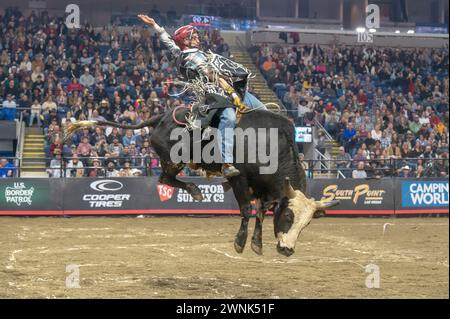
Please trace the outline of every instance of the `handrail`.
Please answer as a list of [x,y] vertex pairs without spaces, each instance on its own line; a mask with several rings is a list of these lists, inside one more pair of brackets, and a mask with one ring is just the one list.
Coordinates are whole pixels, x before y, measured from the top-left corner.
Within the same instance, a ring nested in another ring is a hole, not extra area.
[[[319,160],[320,165],[324,170],[328,170],[330,171],[335,170],[333,169],[328,166],[324,164],[327,162],[335,162],[329,158],[324,154],[323,154],[318,150],[315,147],[314,151],[319,157],[318,162]],[[340,171],[342,170],[337,170],[337,178],[341,177],[341,178],[345,179],[347,177]]]
[[236,37],[236,43],[237,43],[239,48],[244,51],[245,51],[246,53],[247,49],[243,43],[242,43],[241,39],[237,36]]
[[314,122],[315,126],[319,128],[322,132],[323,131],[327,139],[327,141],[334,141],[334,139],[328,132],[322,124],[315,118],[314,117]]
[[[20,126],[19,131],[19,135],[17,138],[18,142],[16,148],[16,156],[17,158],[15,167],[20,167],[21,165],[23,151],[25,134],[25,124],[23,118],[23,114],[21,111],[19,119],[19,123],[18,125]],[[17,174],[19,178],[20,176],[20,170],[18,170]]]

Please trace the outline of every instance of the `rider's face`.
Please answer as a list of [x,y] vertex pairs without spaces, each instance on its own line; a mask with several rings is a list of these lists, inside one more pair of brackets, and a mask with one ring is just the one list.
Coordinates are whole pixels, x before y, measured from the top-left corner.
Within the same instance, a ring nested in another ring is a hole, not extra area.
[[190,40],[191,41],[187,40],[185,41],[188,42],[188,46],[192,48],[198,48],[200,44],[200,40],[199,36],[197,32],[194,32]]

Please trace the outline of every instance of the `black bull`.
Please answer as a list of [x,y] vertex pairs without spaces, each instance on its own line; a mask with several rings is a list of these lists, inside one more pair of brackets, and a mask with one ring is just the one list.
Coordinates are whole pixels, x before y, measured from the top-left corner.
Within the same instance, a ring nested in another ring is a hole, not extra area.
[[[264,150],[270,150],[271,141],[268,133],[271,128],[277,128],[278,149],[276,156],[278,167],[275,173],[269,174],[260,174],[260,169],[263,165],[257,159],[255,163],[235,163],[235,167],[240,170],[240,175],[227,179],[230,185],[240,208],[241,222],[240,228],[235,238],[234,245],[236,251],[241,254],[244,249],[248,235],[248,224],[252,211],[251,201],[256,199],[256,221],[251,246],[255,253],[262,254],[262,225],[266,211],[272,209],[274,213],[274,219],[275,237],[278,230],[289,229],[292,223],[292,219],[286,218],[291,212],[285,204],[283,208],[280,207],[287,201],[286,192],[288,186],[285,180],[289,180],[293,189],[306,193],[306,180],[305,173],[299,162],[297,146],[294,141],[294,128],[292,124],[286,117],[265,110],[255,110],[251,112],[243,114],[237,126],[243,130],[253,129],[256,134],[257,140],[259,132],[264,132],[266,145]],[[95,121],[95,125],[103,125],[131,129],[137,129],[145,127],[154,127],[151,137],[151,144],[160,158],[162,170],[160,178],[161,183],[184,189],[196,200],[200,201],[203,199],[200,189],[194,184],[181,181],[175,178],[187,163],[172,163],[170,155],[171,148],[179,141],[169,139],[172,131],[181,127],[174,122],[171,111],[152,118],[137,125],[128,125],[105,121]],[[198,166],[210,172],[220,172],[221,164],[217,163],[207,164],[199,162]],[[250,144],[246,139],[244,150],[258,153],[258,149],[262,146],[257,143]],[[176,115],[177,121],[183,121],[189,109],[180,109]],[[293,254],[293,248],[289,251],[281,249],[278,244],[278,251],[287,256]],[[244,158],[248,159],[246,153]]]

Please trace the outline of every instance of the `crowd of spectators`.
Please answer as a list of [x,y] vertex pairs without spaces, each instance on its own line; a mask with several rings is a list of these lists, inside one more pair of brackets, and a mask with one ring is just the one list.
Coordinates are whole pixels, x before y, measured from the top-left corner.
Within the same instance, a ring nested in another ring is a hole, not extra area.
[[360,46],[338,46],[322,47],[318,45],[308,46],[298,45],[294,47],[286,45],[278,46],[263,45],[251,48],[251,53],[258,66],[272,88],[286,107],[289,115],[297,126],[312,126],[320,124],[342,147],[340,153],[336,158],[338,168],[342,170],[347,177],[366,177],[391,175],[416,177],[433,176],[448,176],[449,75],[448,77],[449,51],[448,47],[436,49],[412,49],[380,48]]
[[[62,173],[68,176],[98,176],[95,174],[130,176],[146,174],[150,171],[158,173],[159,162],[150,142],[151,130],[145,129],[134,131],[100,127],[80,132],[64,144],[63,130],[68,124],[75,121],[102,119],[123,123],[137,124],[170,108],[189,103],[186,96],[178,96],[179,88],[173,83],[177,78],[177,71],[171,62],[169,53],[162,45],[157,35],[147,28],[133,27],[120,33],[115,27],[96,30],[88,24],[78,29],[66,29],[63,17],[53,17],[44,11],[39,15],[32,11],[27,17],[15,9],[8,9],[0,19],[0,101],[3,105],[0,114],[0,119],[15,120],[21,113],[28,126],[43,126],[46,141],[45,150],[49,168],[49,176],[59,177]],[[229,49],[218,31],[205,29],[201,34],[202,48],[226,55]],[[61,158],[68,159],[61,167]]]
[[11,161],[6,158],[1,158],[0,161],[0,178],[10,178],[14,177],[16,169],[14,165]]

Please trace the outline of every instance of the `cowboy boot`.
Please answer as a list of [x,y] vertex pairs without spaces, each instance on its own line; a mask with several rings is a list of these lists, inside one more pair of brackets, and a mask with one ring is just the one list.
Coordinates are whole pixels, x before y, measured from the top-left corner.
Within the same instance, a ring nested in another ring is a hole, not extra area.
[[222,173],[224,177],[229,178],[234,177],[240,174],[240,171],[237,169],[231,164],[223,164],[222,167]]

